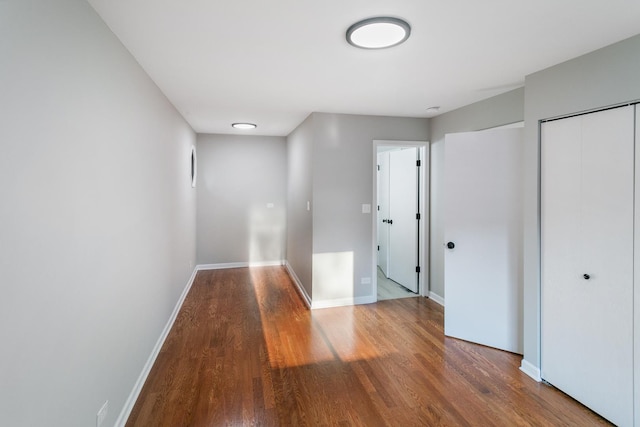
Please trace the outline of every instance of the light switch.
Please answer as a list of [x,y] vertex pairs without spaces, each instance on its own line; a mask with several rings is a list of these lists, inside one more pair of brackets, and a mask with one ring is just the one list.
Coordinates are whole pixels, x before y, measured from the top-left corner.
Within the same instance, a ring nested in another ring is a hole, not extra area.
[[363,214],[367,214],[371,213],[371,205],[369,204],[362,204],[362,212]]
[[266,207],[270,209],[270,208],[274,208],[274,203],[267,203],[267,206]]

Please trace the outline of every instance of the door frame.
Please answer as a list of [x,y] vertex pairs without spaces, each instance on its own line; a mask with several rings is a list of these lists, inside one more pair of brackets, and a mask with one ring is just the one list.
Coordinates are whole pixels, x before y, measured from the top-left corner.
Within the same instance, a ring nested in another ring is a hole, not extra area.
[[382,146],[407,147],[417,147],[420,155],[421,165],[418,172],[419,180],[419,190],[418,195],[419,199],[420,219],[418,225],[418,262],[421,268],[418,278],[418,295],[427,297],[429,292],[428,280],[429,276],[429,247],[428,243],[430,222],[429,217],[429,171],[424,170],[430,166],[430,143],[426,141],[388,140],[373,140],[372,155],[372,170],[373,184],[371,224],[372,228],[372,250],[371,254],[372,266],[372,282],[373,296],[377,302],[378,285],[377,281],[378,249],[377,215],[378,197],[377,160],[378,148]]

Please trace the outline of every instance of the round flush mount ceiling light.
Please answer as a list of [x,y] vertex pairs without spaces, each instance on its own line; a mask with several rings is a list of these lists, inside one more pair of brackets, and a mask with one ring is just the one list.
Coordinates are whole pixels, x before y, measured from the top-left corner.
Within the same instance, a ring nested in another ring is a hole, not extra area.
[[232,123],[232,125],[231,126],[236,129],[247,130],[251,129],[255,129],[257,126],[256,124],[252,123],[243,122],[240,122],[236,123]]
[[411,32],[411,27],[407,22],[401,19],[389,17],[375,17],[360,21],[350,26],[346,33],[346,38],[349,44],[364,49],[382,49],[398,45],[407,40]]

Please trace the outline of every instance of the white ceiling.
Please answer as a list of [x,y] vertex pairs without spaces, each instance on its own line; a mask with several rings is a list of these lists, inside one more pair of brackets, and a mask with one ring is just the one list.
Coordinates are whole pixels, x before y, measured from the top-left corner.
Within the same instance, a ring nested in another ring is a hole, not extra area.
[[[418,117],[431,117],[425,110],[431,106],[441,106],[440,114],[523,85],[526,75],[640,33],[640,0],[324,0],[320,1],[300,0],[88,0],[122,42],[195,130],[200,133],[233,133],[286,136],[312,112],[323,112]],[[402,45],[387,50],[361,50],[348,45],[344,36],[348,27],[358,20],[381,15],[405,18],[412,27],[411,37]],[[231,128],[231,122],[248,121],[259,124],[255,131],[238,131]]]

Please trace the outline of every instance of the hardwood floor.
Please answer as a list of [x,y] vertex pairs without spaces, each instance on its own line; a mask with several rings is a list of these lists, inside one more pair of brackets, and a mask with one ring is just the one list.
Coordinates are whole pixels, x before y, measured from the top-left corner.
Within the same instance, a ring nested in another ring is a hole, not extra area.
[[606,421],[554,388],[535,382],[519,370],[519,356],[443,336],[443,307],[423,297],[382,301],[375,304],[310,311],[306,308],[283,267],[200,271],[127,422],[127,426],[208,426],[237,425],[282,426],[508,426],[609,425]]

